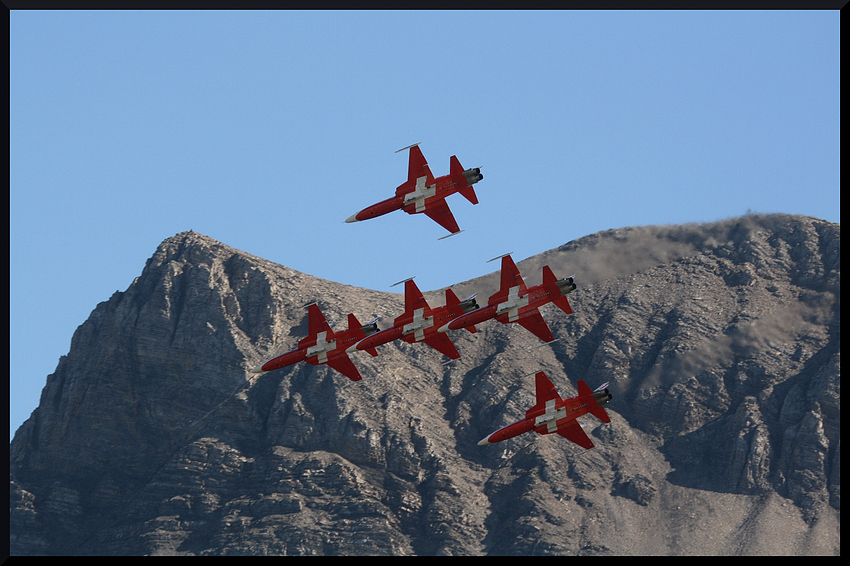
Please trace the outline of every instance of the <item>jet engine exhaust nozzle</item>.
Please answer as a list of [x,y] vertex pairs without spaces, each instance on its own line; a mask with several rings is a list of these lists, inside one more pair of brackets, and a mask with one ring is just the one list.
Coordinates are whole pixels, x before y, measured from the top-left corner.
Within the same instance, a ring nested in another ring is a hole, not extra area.
[[562,293],[566,295],[568,293],[576,289],[576,286],[574,282],[572,277],[570,277],[565,279],[557,281],[556,283]]
[[607,388],[602,391],[594,392],[592,396],[597,402],[600,406],[612,400],[613,396],[612,396]]
[[464,313],[467,313],[480,308],[480,307],[474,297],[473,298],[463,301],[459,304]]
[[483,179],[483,174],[480,173],[480,168],[472,168],[464,171],[463,174],[467,181],[469,185],[472,185],[479,181]]

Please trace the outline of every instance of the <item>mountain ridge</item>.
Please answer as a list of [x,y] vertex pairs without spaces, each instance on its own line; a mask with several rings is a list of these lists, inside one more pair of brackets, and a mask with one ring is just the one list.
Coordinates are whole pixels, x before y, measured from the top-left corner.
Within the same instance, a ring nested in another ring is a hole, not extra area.
[[[622,228],[589,235],[517,263],[530,286],[547,263],[559,277],[577,272],[578,290],[570,295],[574,315],[541,309],[559,341],[545,347],[524,329],[487,322],[477,334],[451,333],[462,357],[448,364],[426,345],[400,343],[379,347],[380,356],[351,355],[365,379],[355,384],[328,368],[300,364],[256,377],[247,371],[307,334],[303,304],[316,299],[332,326],[352,311],[362,321],[377,315],[382,328],[403,310],[402,296],[322,280],[238,250],[190,230],[164,240],[131,286],[99,304],[74,334],[70,350],[47,380],[39,406],[10,443],[11,542],[13,554],[377,554],[840,553],[840,226],[812,218],[787,215],[750,215],[709,224]],[[596,449],[579,453],[563,439],[525,435],[493,447],[476,447],[480,437],[520,417],[533,402],[532,372],[544,369],[563,396],[575,394],[574,380],[612,381],[611,425],[591,424]],[[496,272],[451,286],[460,295],[495,292]],[[440,289],[424,293],[433,306],[443,304]],[[781,541],[770,534],[777,524],[789,535]]]

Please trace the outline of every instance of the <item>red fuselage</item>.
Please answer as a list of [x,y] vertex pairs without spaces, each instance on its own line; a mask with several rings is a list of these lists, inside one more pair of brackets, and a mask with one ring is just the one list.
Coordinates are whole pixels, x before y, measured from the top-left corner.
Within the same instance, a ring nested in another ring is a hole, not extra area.
[[451,233],[455,234],[461,231],[445,200],[449,196],[458,192],[473,204],[477,204],[477,197],[472,186],[483,178],[479,168],[464,170],[454,154],[450,159],[450,174],[439,177],[434,177],[418,145],[418,143],[403,149],[410,149],[407,180],[396,188],[395,196],[368,207],[345,220],[349,223],[366,220],[401,209],[410,214],[424,213]]
[[515,322],[526,313],[534,311],[564,294],[557,285],[547,285],[541,284],[530,288],[523,294],[519,294],[519,287],[513,287],[507,292],[497,292],[488,299],[488,306],[458,317],[449,322],[447,328],[449,330],[455,330],[480,323],[493,318],[503,323]]
[[307,354],[306,349],[297,348],[274,358],[264,363],[260,368],[264,372],[271,371],[297,363],[306,359]]
[[354,217],[354,220],[361,221],[373,218],[401,209],[403,205],[403,196],[395,196],[368,207],[357,213]]
[[411,314],[405,313],[394,320],[393,326],[371,335],[357,343],[357,350],[363,350],[385,344],[400,338],[411,344],[424,341],[435,334],[441,326],[465,312],[461,305],[446,306],[432,309],[430,315],[423,318],[421,308]]
[[284,367],[303,361],[315,365],[325,364],[342,356],[347,357],[346,349],[354,345],[364,336],[364,332],[359,328],[344,330],[333,335],[330,340],[326,340],[326,332],[321,332],[315,337],[308,337],[298,341],[298,347],[266,362],[259,368],[263,371],[270,371]]
[[526,412],[525,418],[502,428],[491,434],[478,444],[484,445],[502,441],[533,430],[540,434],[551,434],[577,418],[601,407],[597,397],[604,403],[610,398],[607,391],[603,394],[594,394],[565,399],[559,401],[555,399],[543,406],[536,406]]
[[363,209],[354,216],[354,220],[361,221],[373,218],[401,209],[410,214],[422,213],[433,203],[444,199],[465,187],[452,179],[449,174],[435,179],[433,185],[418,187],[406,181],[396,189],[396,196],[387,199]]

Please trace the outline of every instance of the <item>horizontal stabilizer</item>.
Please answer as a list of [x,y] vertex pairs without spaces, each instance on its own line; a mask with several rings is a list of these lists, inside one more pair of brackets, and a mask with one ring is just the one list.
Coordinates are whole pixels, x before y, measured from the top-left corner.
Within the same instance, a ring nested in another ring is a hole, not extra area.
[[470,202],[474,205],[479,203],[476,195],[472,186],[468,187],[460,190],[459,193],[463,196]]
[[589,412],[600,420],[605,423],[609,423],[611,422],[610,418],[604,408],[600,406],[594,409]]
[[566,296],[562,294],[562,296],[552,301],[555,305],[567,314],[572,314],[573,312],[570,304]]

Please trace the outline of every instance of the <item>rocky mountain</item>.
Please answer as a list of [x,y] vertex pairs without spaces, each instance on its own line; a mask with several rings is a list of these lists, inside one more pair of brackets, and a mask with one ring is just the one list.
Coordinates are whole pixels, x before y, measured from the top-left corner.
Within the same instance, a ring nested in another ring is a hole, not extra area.
[[[749,215],[716,223],[615,229],[581,238],[518,263],[529,285],[540,283],[543,264],[560,276],[577,273],[570,317],[548,304],[542,311],[558,341],[546,346],[520,326],[484,322],[477,333],[452,333],[462,358],[451,362],[425,344],[394,343],[379,347],[380,356],[351,355],[364,378],[355,383],[327,367],[302,363],[258,376],[251,367],[291,347],[306,333],[305,303],[316,299],[331,324],[343,325],[350,311],[363,322],[377,314],[382,329],[403,310],[403,297],[322,280],[242,252],[191,231],[164,240],[131,286],[99,304],[74,334],[70,350],[47,380],[40,403],[10,443],[10,545],[12,554],[530,555],[569,554],[840,554],[840,225],[804,216]],[[477,446],[483,436],[519,418],[534,402],[534,372],[543,369],[564,397],[575,395],[579,377],[592,386],[611,381],[610,424],[582,417],[597,448],[586,451],[556,435],[525,434],[496,445]],[[498,286],[495,273],[453,286],[459,297],[477,290],[484,299]],[[425,294],[433,307],[444,303],[441,289]]]

